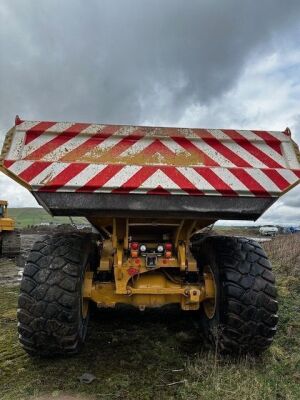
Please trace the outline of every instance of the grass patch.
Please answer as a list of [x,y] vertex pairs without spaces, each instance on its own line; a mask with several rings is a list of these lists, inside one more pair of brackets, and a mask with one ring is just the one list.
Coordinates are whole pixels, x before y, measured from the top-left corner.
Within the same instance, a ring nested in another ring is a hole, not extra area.
[[[9,208],[8,213],[9,211],[9,216],[15,220],[17,228],[23,228],[34,225],[38,225],[42,223],[65,224],[63,223],[69,224],[71,220],[67,217],[53,217],[49,214],[42,208],[32,207],[25,208]],[[82,224],[86,224],[87,220],[83,217],[76,217],[72,218],[75,223]]]
[[[295,400],[300,398],[300,267],[299,263],[300,235],[274,239],[264,245],[271,258],[276,275],[279,294],[280,314],[278,333],[272,346],[261,358],[247,358],[236,359],[220,357],[204,347],[197,319],[195,315],[171,309],[140,312],[129,309],[97,311],[91,321],[86,345],[82,353],[76,357],[43,360],[29,358],[18,345],[16,330],[16,307],[18,288],[0,287],[0,400],[16,400],[34,397],[47,393],[56,400],[62,393],[73,393],[98,399],[148,399],[263,400]],[[95,375],[97,379],[89,385],[81,384],[77,378],[86,371]],[[289,246],[285,248],[285,240],[289,240]],[[281,254],[281,246],[286,249]]]

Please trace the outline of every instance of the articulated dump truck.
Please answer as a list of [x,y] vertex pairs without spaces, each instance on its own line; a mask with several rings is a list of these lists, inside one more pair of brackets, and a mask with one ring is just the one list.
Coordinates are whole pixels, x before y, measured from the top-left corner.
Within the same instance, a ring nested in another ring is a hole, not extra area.
[[126,304],[142,309],[173,304],[187,312],[193,312],[208,339],[216,345],[221,352],[234,354],[251,353],[259,354],[269,346],[275,333],[278,318],[275,283],[270,264],[260,244],[246,238],[222,236],[202,232],[218,219],[239,220],[255,220],[283,194],[298,183],[300,176],[299,151],[288,129],[283,131],[192,129],[74,123],[24,121],[17,117],[14,127],[7,133],[2,152],[2,171],[17,182],[29,189],[39,203],[53,216],[84,216],[96,228],[93,234],[70,233],[47,235],[35,243],[27,260],[21,285],[18,306],[18,327],[20,342],[28,353],[34,355],[72,354],[79,351],[86,338],[90,302],[105,308]]

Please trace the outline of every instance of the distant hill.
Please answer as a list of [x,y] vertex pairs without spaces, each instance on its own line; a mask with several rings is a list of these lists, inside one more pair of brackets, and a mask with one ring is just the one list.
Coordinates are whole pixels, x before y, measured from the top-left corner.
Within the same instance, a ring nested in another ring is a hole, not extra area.
[[[55,223],[59,224],[64,223],[70,223],[70,219],[67,217],[53,217],[50,215],[42,208],[26,207],[28,208],[9,208],[9,216],[13,218],[16,222],[17,227],[21,228],[33,225],[37,225],[41,223]],[[72,218],[76,224],[83,224],[88,223],[84,217],[78,217]]]

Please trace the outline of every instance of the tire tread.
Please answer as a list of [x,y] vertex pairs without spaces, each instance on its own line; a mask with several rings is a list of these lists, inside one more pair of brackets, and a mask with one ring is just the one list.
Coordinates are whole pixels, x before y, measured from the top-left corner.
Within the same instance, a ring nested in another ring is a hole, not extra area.
[[[221,306],[222,310],[218,330],[218,343],[221,351],[227,353],[252,353],[259,354],[269,347],[276,332],[278,304],[276,299],[277,295],[271,265],[264,251],[258,243],[247,238],[218,236],[210,236],[201,246],[192,248],[200,262],[201,254],[206,251],[214,252],[214,256],[220,272],[223,293]],[[208,336],[212,339],[212,332],[208,332]]]
[[20,289],[18,304],[18,326],[19,340],[25,351],[32,355],[51,356],[58,354],[67,355],[77,353],[81,344],[79,332],[80,299],[78,298],[80,294],[83,270],[83,257],[87,241],[82,234],[71,233],[69,234],[58,234],[53,236],[45,235],[34,244],[26,263]]

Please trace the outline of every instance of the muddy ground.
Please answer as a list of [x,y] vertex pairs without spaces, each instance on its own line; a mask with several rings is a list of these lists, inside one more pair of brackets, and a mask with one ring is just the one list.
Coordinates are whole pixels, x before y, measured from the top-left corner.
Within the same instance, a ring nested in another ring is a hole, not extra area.
[[21,233],[21,252],[19,257],[11,259],[7,258],[0,258],[0,286],[6,285],[10,285],[14,286],[19,284],[22,277],[22,273],[25,262],[29,252],[34,243],[42,234],[27,234]]
[[4,258],[0,258],[0,286],[13,286],[18,285],[21,279],[22,275],[23,268],[19,267],[15,262],[16,261]]

